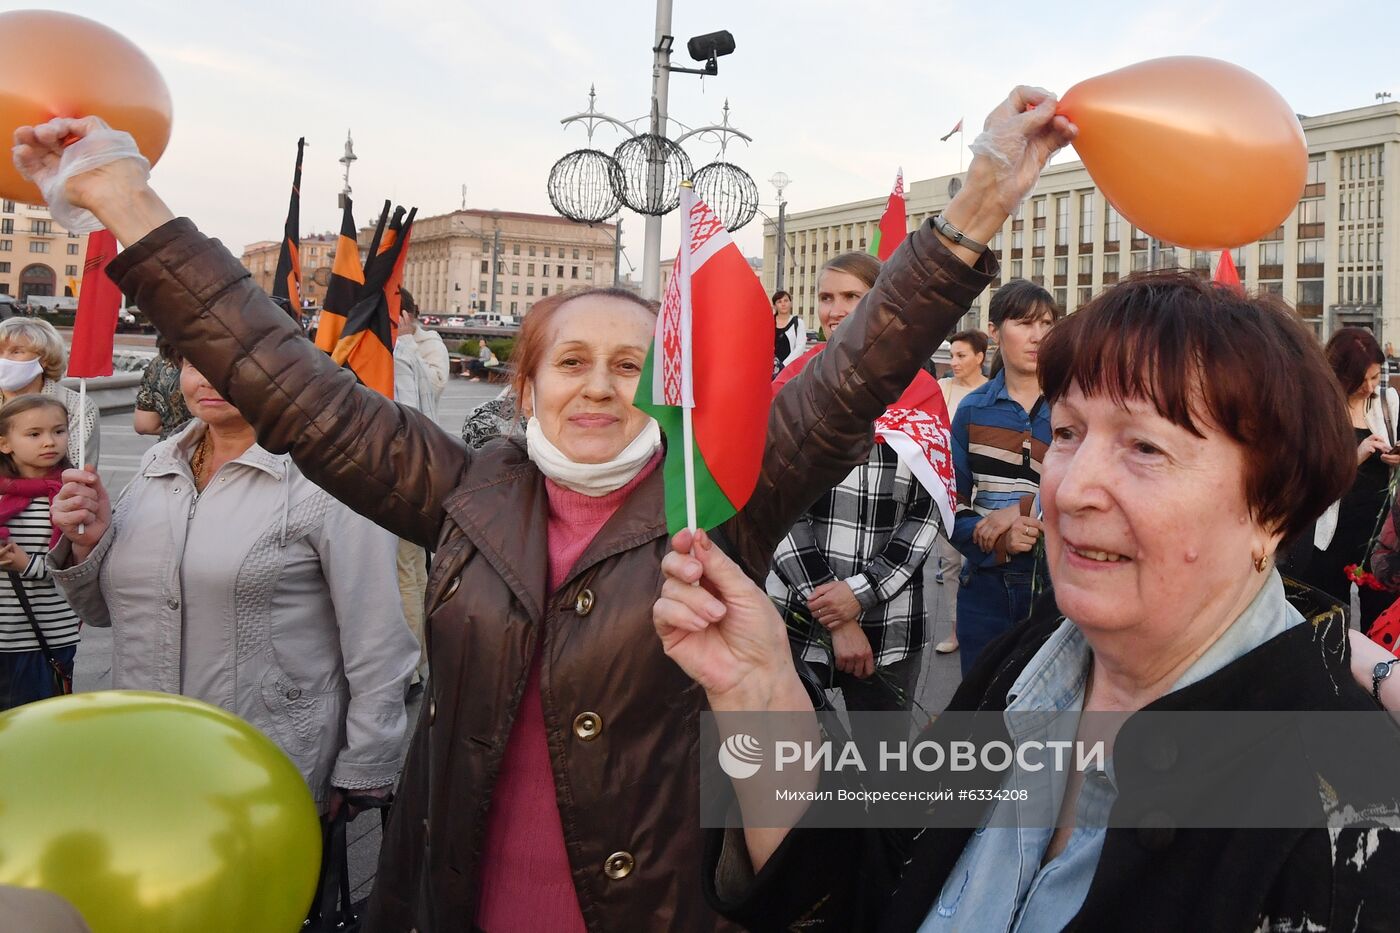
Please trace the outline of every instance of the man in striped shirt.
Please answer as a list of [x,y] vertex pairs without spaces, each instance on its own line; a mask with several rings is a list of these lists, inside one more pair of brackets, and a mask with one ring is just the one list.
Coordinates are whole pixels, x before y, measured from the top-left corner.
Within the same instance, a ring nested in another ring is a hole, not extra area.
[[1037,371],[1038,346],[1058,316],[1058,309],[1047,290],[1025,280],[1011,280],[996,291],[989,307],[989,329],[999,348],[993,378],[963,399],[952,421],[952,448],[959,503],[952,540],[965,557],[956,611],[961,670],[966,677],[985,645],[1029,615],[1034,558],[1033,551],[1042,530],[1037,502],[1042,459],[1051,439],[1048,407],[1040,393]]

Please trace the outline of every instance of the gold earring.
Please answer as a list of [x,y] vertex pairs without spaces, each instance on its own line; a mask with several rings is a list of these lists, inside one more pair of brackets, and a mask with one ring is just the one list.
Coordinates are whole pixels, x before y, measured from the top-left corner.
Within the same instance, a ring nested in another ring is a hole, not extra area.
[[1263,555],[1253,561],[1253,565],[1257,573],[1264,573],[1268,564],[1268,555]]

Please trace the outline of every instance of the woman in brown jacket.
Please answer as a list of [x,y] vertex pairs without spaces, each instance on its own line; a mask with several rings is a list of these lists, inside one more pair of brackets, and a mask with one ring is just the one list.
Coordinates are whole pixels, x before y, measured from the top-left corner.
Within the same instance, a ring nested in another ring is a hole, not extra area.
[[[470,929],[711,930],[723,925],[701,897],[696,738],[703,694],[662,652],[652,633],[651,607],[661,588],[659,564],[668,547],[655,425],[629,406],[655,321],[643,302],[609,291],[584,293],[531,312],[522,335],[520,399],[533,424],[526,434],[471,452],[422,416],[364,388],[310,345],[224,248],[172,214],[148,186],[142,166],[119,160],[68,180],[67,198],[95,213],[127,248],[109,271],[173,344],[250,420],[268,450],[287,451],[315,482],[401,537],[436,549],[427,602],[430,694],[418,724],[384,846],[368,927],[379,933]],[[872,426],[997,272],[982,245],[1034,183],[1048,156],[1071,135],[1044,92],[1019,89],[989,118],[987,139],[998,155],[974,158],[964,189],[945,211],[942,233],[926,222],[900,248],[830,347],[774,401],[761,477],[748,506],[715,533],[753,578],[765,576],[774,545],[815,498],[867,458]],[[89,132],[89,122],[60,120],[16,132],[16,162],[41,184],[56,173],[64,139]]]

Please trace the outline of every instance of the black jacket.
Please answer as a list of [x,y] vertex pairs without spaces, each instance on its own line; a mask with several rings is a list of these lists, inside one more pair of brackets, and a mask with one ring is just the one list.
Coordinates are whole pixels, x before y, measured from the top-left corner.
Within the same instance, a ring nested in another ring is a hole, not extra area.
[[[1081,909],[1067,930],[1110,931],[1400,930],[1400,831],[1354,829],[1151,829],[1108,828],[1099,864]],[[719,911],[752,930],[853,931],[918,931],[972,834],[970,829],[889,830],[800,828],[792,832],[737,900],[725,900],[716,888],[716,873],[723,852],[728,878],[750,875],[741,832],[712,830],[708,835],[705,882],[708,896]],[[1375,704],[1350,676],[1345,617],[1340,607],[1313,591],[1289,585],[1289,599],[1309,620],[1265,643],[1209,677],[1155,701],[1147,710],[1376,710]],[[949,710],[1004,710],[1007,690],[1061,622],[1051,606],[991,645],[950,702]],[[1115,808],[1134,805],[1135,782],[1123,769],[1128,721],[1113,752],[1120,791]],[[1386,733],[1390,761],[1400,761],[1400,732]]]

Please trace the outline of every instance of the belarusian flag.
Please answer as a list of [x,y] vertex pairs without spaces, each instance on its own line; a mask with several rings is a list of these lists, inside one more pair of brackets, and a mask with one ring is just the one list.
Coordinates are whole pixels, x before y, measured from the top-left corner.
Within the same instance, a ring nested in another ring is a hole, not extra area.
[[654,341],[641,374],[634,405],[657,419],[668,440],[664,471],[668,530],[673,534],[686,527],[710,529],[724,522],[746,504],[756,485],[766,440],[774,335],[771,308],[762,285],[714,212],[683,184],[680,205],[684,223],[681,246],[657,322]]
[[[886,444],[930,494],[939,510],[945,531],[952,528],[957,507],[955,478],[951,453],[951,419],[940,386],[928,372],[920,370],[905,391],[874,423],[876,442]],[[783,370],[772,384],[773,397],[827,346],[824,342],[812,348]]]
[[907,219],[902,168],[900,168],[886,208],[869,246],[869,253],[883,262],[889,258],[907,235]]

